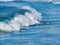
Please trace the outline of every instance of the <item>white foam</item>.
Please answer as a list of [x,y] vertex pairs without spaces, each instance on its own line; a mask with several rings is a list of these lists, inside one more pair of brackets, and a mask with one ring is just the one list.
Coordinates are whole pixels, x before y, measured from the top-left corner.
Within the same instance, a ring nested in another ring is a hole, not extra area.
[[22,9],[26,9],[31,11],[33,13],[26,12],[25,15],[21,15],[17,14],[14,18],[13,20],[12,18],[12,20],[7,23],[9,24],[3,23],[5,22],[0,22],[0,30],[9,32],[12,31],[18,31],[23,27],[24,27],[36,24],[40,23],[40,21],[42,18],[41,14],[42,15],[41,13],[36,11],[35,9],[30,7],[31,6],[23,6]]
[[51,2],[53,0],[21,0],[24,1],[35,2]]
[[60,2],[54,2],[54,1],[51,3],[56,4],[60,4]]

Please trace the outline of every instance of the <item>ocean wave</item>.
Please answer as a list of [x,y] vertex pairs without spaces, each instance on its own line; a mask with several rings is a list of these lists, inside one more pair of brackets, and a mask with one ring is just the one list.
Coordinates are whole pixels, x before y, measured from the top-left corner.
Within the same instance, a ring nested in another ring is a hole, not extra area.
[[54,2],[51,3],[56,4],[60,4],[60,2],[55,1],[57,2],[52,1]]
[[5,2],[16,1],[23,1],[34,2],[50,2],[54,0],[0,0],[0,1]]
[[[14,18],[9,21],[8,22],[8,23],[0,21],[0,31],[5,31],[9,32],[14,31],[20,31],[21,28],[27,27],[31,25],[38,24],[39,24],[42,18],[42,14],[35,9],[29,6],[24,6],[20,9],[22,9],[22,11],[20,11],[16,13],[15,14]],[[24,11],[23,10],[25,10],[25,14],[20,14]]]

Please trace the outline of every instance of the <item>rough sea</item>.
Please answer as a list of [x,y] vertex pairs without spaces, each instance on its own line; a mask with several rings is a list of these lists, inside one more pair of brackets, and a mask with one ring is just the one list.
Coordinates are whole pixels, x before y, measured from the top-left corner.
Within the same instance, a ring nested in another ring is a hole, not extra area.
[[0,45],[60,45],[60,4],[54,4],[50,2],[34,2],[22,1],[18,2],[19,1],[15,2],[0,2]]

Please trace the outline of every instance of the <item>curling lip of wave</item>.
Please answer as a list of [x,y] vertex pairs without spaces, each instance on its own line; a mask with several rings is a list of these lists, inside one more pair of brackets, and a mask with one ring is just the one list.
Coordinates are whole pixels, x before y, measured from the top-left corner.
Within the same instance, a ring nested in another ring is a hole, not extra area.
[[0,31],[8,31],[6,32],[15,31],[19,31],[20,29],[21,28],[25,26],[30,26],[31,25],[40,23],[40,21],[42,18],[41,13],[36,11],[35,9],[30,7],[31,6],[23,6],[22,9],[30,10],[31,12],[31,13],[29,12],[25,12],[25,15],[23,15],[16,13],[14,18],[9,21],[8,24],[4,22],[1,22],[0,20]]

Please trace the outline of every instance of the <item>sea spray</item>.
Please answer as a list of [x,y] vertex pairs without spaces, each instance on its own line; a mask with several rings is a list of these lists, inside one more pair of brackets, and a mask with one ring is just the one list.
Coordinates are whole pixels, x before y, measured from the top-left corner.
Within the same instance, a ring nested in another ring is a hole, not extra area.
[[19,30],[23,27],[24,29],[24,27],[36,24],[40,23],[40,22],[42,18],[42,14],[40,12],[36,12],[38,11],[33,8],[29,6],[24,6],[20,9],[25,9],[30,11],[32,12],[25,12],[25,14],[23,15],[17,12],[16,14],[15,12],[15,15],[13,19],[12,19],[7,23],[0,21],[0,31],[5,31],[9,32],[14,31],[21,31]]

